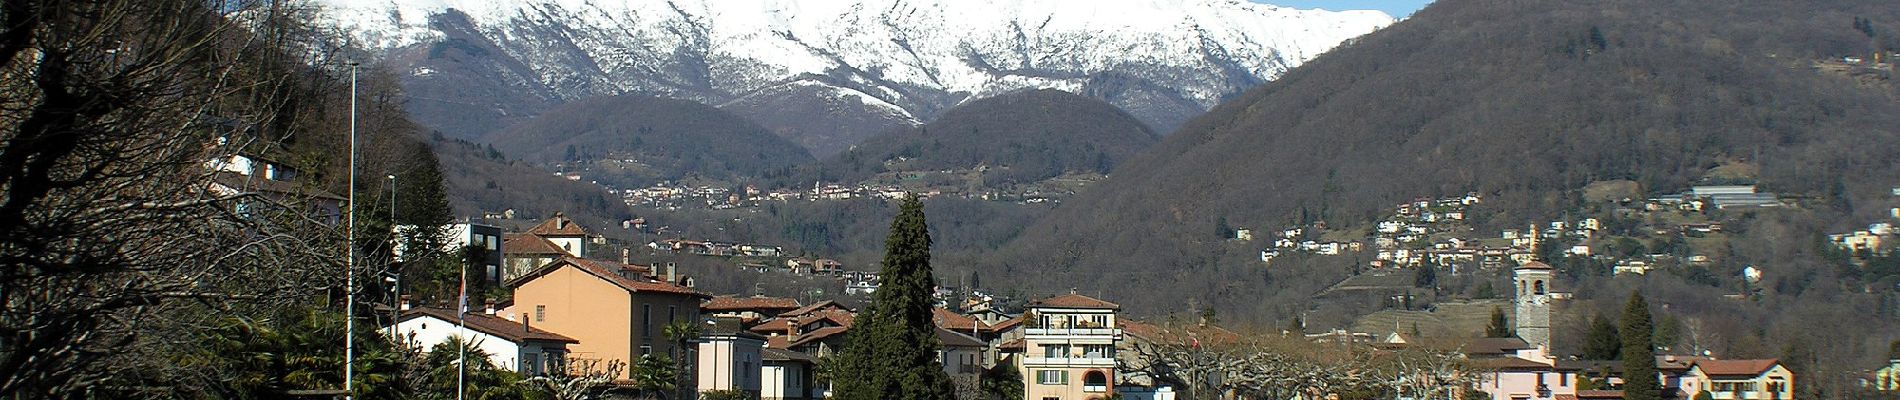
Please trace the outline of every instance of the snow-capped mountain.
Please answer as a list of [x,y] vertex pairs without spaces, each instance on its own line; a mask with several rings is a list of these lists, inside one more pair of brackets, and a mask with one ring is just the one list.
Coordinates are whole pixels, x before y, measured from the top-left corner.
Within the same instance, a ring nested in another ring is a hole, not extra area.
[[1275,77],[1294,66],[1350,39],[1394,22],[1378,11],[1334,12],[1285,8],[1236,0],[844,0],[828,1],[768,0],[319,0],[334,23],[398,68],[421,119],[440,127],[484,123],[475,113],[492,113],[493,125],[571,99],[634,91],[721,105],[759,93],[781,93],[787,84],[834,86],[837,90],[805,91],[834,97],[847,92],[869,112],[886,113],[895,105],[899,119],[915,123],[963,101],[1028,88],[1055,88],[1101,98],[1124,108],[1163,131],[1220,101],[1221,97]]

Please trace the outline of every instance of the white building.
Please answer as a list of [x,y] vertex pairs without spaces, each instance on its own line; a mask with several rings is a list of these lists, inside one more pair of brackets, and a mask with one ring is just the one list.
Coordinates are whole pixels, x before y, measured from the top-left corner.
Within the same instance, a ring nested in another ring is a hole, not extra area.
[[763,365],[761,372],[762,378],[760,400],[804,400],[822,398],[813,392],[814,387],[812,379],[816,359],[804,353],[782,349],[764,348],[761,353]]
[[711,328],[697,340],[697,392],[719,390],[743,391],[755,397],[761,396],[762,374],[763,366],[761,353],[766,341],[765,337],[739,328],[735,319],[728,324],[722,324]]
[[425,352],[432,350],[436,345],[456,337],[489,355],[488,362],[496,367],[529,375],[541,375],[564,365],[569,344],[579,343],[575,339],[532,327],[526,322],[515,322],[484,313],[466,313],[459,322],[453,310],[417,308],[405,311],[397,324],[393,328],[384,328],[385,333],[397,338],[399,342]]

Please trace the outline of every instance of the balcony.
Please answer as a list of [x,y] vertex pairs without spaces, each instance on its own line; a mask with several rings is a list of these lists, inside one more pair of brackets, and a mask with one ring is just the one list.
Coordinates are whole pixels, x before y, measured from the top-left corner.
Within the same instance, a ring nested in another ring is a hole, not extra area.
[[1068,358],[1032,357],[1026,357],[1022,360],[1025,366],[1058,367],[1113,367],[1117,364],[1115,358],[1084,358],[1080,357]]
[[1023,333],[1027,336],[1112,336],[1119,339],[1122,335],[1122,330],[1113,328],[1026,328]]

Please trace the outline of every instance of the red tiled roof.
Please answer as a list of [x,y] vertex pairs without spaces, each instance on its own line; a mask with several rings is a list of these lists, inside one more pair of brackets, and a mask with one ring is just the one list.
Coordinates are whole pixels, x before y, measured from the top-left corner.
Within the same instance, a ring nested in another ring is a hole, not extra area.
[[1025,321],[1025,316],[1019,315],[1009,319],[996,323],[991,326],[991,329],[998,332],[1005,331],[1021,325]]
[[1580,400],[1593,399],[1598,400],[1621,399],[1625,396],[1622,390],[1578,390],[1575,398]]
[[1705,373],[1712,376],[1755,376],[1767,371],[1780,363],[1775,359],[1742,359],[1740,360],[1699,360],[1694,362],[1694,367],[1700,369]]
[[853,325],[855,318],[855,314],[844,310],[823,310],[796,317],[798,326],[803,326],[820,321],[828,321],[840,326],[848,327]]
[[985,347],[987,343],[965,334],[949,330],[940,327],[935,329],[935,333],[941,344],[946,347]]
[[[518,343],[528,340],[554,341],[568,343],[578,343],[578,340],[520,323],[481,313],[465,313],[461,321],[470,329]],[[428,316],[439,320],[455,323],[457,319],[453,310],[430,308],[416,308],[403,312],[402,321],[423,316]]]
[[791,316],[807,314],[811,313],[817,310],[828,308],[834,308],[848,311],[848,309],[832,300],[826,300],[804,306],[797,309],[779,314],[779,316]]
[[732,311],[755,310],[765,311],[776,310],[792,310],[802,307],[796,299],[768,297],[745,297],[719,296],[711,299],[701,305],[701,310],[714,311]]
[[705,298],[710,296],[686,287],[671,283],[629,277],[620,273],[624,270],[637,277],[643,277],[651,270],[646,267],[607,261],[591,260],[569,257],[563,258],[519,277],[509,283],[511,287],[520,285],[565,266],[572,266],[611,283],[630,292],[666,293],[690,295]]
[[557,212],[552,217],[529,229],[527,233],[538,235],[545,237],[566,236],[586,236],[587,232],[576,223],[565,216],[563,212]]
[[1532,261],[1521,265],[1516,268],[1521,270],[1525,269],[1532,270],[1553,270],[1554,268],[1547,264],[1540,262],[1536,261]]
[[1478,338],[1467,341],[1462,347],[1464,353],[1470,355],[1492,355],[1511,354],[1518,350],[1535,348],[1521,339],[1517,338]]
[[814,342],[819,341],[832,336],[842,334],[848,332],[848,327],[826,327],[807,333],[800,335],[797,341],[789,343],[786,348],[793,348]]
[[1554,370],[1554,366],[1531,360],[1514,357],[1499,357],[1495,358],[1476,358],[1467,360],[1468,364],[1475,368],[1489,370],[1540,370],[1545,371]]
[[1029,304],[1030,307],[1068,308],[1087,309],[1102,309],[1119,310],[1120,306],[1116,304],[1086,296],[1077,294],[1068,294],[1034,301]]
[[943,308],[933,308],[933,321],[937,327],[951,330],[959,332],[970,332],[973,330],[990,330],[988,325],[967,316],[961,315]]
[[521,254],[526,255],[564,255],[569,254],[546,239],[538,235],[522,233],[512,233],[503,235],[505,239],[501,249],[505,255]]
[[758,324],[748,329],[754,332],[765,333],[785,333],[791,326],[791,321],[795,318],[787,317],[774,318]]
[[1712,360],[1712,358],[1699,356],[1659,355],[1655,357],[1658,370],[1681,372],[1686,371],[1700,361]]

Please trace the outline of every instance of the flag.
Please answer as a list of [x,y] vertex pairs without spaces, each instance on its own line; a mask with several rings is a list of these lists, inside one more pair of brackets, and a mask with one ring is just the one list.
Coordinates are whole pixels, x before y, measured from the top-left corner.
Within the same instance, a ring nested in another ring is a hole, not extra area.
[[466,313],[469,311],[467,302],[466,281],[466,269],[463,269],[460,280],[460,285],[458,289],[458,309],[460,313]]

